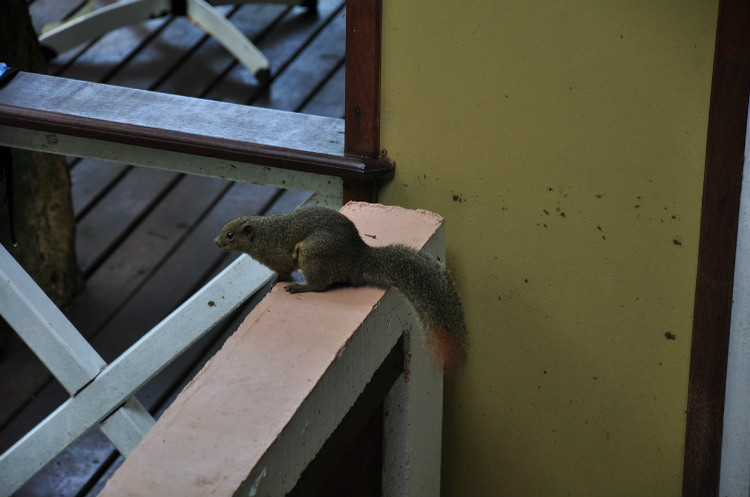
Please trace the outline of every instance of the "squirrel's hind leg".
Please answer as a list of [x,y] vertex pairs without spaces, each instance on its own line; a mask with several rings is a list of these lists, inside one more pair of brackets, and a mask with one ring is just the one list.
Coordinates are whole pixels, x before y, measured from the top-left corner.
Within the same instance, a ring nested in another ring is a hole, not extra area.
[[349,283],[351,279],[351,273],[346,262],[346,252],[327,242],[311,237],[297,244],[294,248],[292,256],[297,266],[303,272],[306,284],[298,283],[287,285],[286,290],[291,293],[314,292],[321,292],[338,283]]
[[338,281],[331,269],[309,264],[300,268],[305,279],[305,283],[292,283],[284,288],[291,293],[316,292],[321,292],[326,290]]

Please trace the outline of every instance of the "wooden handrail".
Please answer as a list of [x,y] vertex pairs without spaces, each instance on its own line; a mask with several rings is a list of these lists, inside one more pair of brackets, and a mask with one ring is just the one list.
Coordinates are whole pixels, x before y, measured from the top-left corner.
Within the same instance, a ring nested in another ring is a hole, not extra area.
[[386,159],[344,154],[344,120],[146,91],[30,73],[20,73],[0,91],[0,124],[21,129],[206,157],[289,170],[313,173],[360,181],[382,181],[392,177],[394,165]]

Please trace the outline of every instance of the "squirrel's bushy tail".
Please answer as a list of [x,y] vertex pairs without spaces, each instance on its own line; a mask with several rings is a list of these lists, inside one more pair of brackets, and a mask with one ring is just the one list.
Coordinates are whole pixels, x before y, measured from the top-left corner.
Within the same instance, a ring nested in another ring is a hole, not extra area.
[[365,272],[366,277],[381,286],[396,286],[412,304],[421,323],[434,360],[446,373],[454,370],[465,361],[468,349],[468,341],[461,298],[445,268],[435,260],[408,247],[401,245],[392,245],[383,247],[369,247],[370,257],[364,257],[367,261]]

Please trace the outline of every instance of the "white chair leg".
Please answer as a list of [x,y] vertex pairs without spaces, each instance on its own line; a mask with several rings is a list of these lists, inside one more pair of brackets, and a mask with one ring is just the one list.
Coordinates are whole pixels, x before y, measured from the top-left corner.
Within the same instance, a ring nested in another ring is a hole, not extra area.
[[41,46],[47,51],[54,55],[62,53],[80,44],[105,34],[117,28],[136,23],[152,18],[164,16],[170,12],[171,6],[171,0],[122,0],[118,2],[73,19],[45,33],[38,38]]
[[[161,17],[172,12],[173,4],[171,0],[123,0],[79,16],[52,29],[39,37],[40,45],[49,56],[53,57],[83,43],[121,27],[153,18]],[[236,3],[276,3],[305,6],[310,9],[316,9],[317,0],[216,0],[209,2],[202,0],[186,0],[186,13],[188,18],[206,33],[215,38],[263,84],[270,78],[268,59],[227,18],[214,9],[212,5]]]
[[229,20],[218,12],[209,4],[203,0],[187,0],[187,17],[205,32],[217,40],[242,64],[255,75],[259,81],[266,82],[269,77],[269,62],[259,49],[252,44]]

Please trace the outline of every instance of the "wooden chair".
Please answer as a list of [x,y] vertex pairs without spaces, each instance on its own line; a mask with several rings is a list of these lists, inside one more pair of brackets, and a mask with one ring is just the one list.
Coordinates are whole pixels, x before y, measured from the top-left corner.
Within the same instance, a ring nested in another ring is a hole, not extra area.
[[110,5],[88,12],[84,10],[66,22],[42,34],[38,40],[49,59],[74,47],[120,27],[172,14],[185,16],[197,26],[220,43],[262,83],[266,83],[270,77],[268,60],[258,48],[224,16],[213,5],[240,3],[279,3],[293,5],[300,5],[312,10],[316,8],[317,0],[215,0],[208,2],[204,0],[121,0]]

